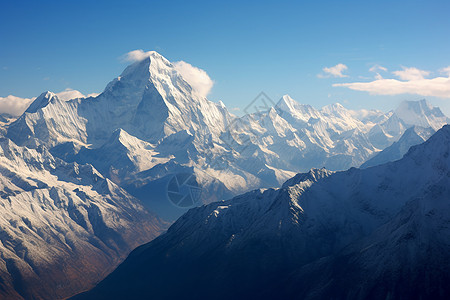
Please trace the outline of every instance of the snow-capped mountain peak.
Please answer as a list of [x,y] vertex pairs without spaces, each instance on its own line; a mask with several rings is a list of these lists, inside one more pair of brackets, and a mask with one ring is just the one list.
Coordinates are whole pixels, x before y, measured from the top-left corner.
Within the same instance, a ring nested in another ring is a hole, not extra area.
[[26,113],[34,113],[43,108],[47,106],[53,98],[57,98],[57,96],[53,93],[49,91],[47,91],[43,93],[32,102],[28,108],[27,107]]
[[432,127],[435,131],[441,128],[443,124],[448,123],[449,120],[442,112],[438,107],[433,107],[429,102],[424,99],[418,101],[403,101],[395,111],[395,114],[407,125],[416,125],[424,127]]
[[276,106],[280,109],[281,109],[285,111],[294,111],[296,106],[300,105],[293,99],[288,95],[286,94],[287,95],[283,95],[282,97],[279,101]]
[[278,102],[275,107],[279,112],[279,114],[288,119],[292,118],[297,121],[308,122],[310,118],[318,118],[320,115],[316,109],[309,105],[299,103],[293,99],[288,95],[284,95]]

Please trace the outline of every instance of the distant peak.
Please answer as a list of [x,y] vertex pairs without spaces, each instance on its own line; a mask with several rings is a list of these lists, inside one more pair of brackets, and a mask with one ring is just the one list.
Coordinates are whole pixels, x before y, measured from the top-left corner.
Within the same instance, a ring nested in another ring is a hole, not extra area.
[[123,138],[127,139],[130,135],[124,130],[121,128],[117,128],[119,129],[114,130],[110,138],[110,141],[119,141],[123,139]]
[[335,103],[333,103],[325,106],[323,107],[331,110],[338,110],[345,109],[343,105],[337,102]]
[[278,103],[281,104],[281,103],[288,104],[294,104],[297,102],[287,94],[282,96]]
[[347,111],[345,107],[339,103],[335,103],[327,105],[322,108],[322,111],[329,114],[342,112]]
[[122,78],[140,76],[147,76],[151,73],[160,72],[169,68],[173,68],[173,65],[164,57],[160,54],[155,51],[150,51],[137,55],[136,54],[136,59],[132,59],[133,63],[128,66],[122,73],[120,77]]
[[281,97],[281,98],[276,105],[276,107],[282,110],[287,111],[294,111],[296,106],[297,106],[300,104],[298,103],[288,95],[287,94]]
[[287,94],[286,94],[282,96],[282,99],[287,102],[295,102],[295,100]]
[[416,125],[414,125],[406,130],[404,134],[402,135],[401,139],[406,138],[413,136],[417,136],[423,139],[423,140],[427,140],[435,131],[432,127],[424,127]]
[[[438,159],[440,160],[445,159],[448,163],[448,155],[450,144],[450,125],[445,125],[431,136],[425,143],[417,145],[410,148],[408,152],[405,156],[413,157],[417,161],[431,160]],[[444,161],[441,161],[440,164],[444,163]]]
[[143,147],[146,145],[150,145],[150,144],[130,134],[122,128],[117,128],[111,135],[108,141],[101,147],[109,149],[115,149],[124,147],[128,149],[131,148],[136,148]]
[[409,100],[405,100],[401,102],[396,110],[409,109],[423,109],[428,108],[430,111],[433,107],[431,103],[430,103],[425,99],[420,99],[422,100],[413,101]]
[[47,91],[43,93],[33,101],[26,111],[28,113],[34,113],[38,111],[38,110],[47,106],[50,102],[52,98],[57,98],[57,96],[53,93],[49,91]]
[[395,109],[395,113],[399,119],[403,121],[406,125],[418,125],[424,127],[433,127],[434,130],[438,130],[445,124],[449,121],[447,118],[438,107],[433,107],[431,103],[424,99],[417,101],[405,101],[401,102],[399,106]]

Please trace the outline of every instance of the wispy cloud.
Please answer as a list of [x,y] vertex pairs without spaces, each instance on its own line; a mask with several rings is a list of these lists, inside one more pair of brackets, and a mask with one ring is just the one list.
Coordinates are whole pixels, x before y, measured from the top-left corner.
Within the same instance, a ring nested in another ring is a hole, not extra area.
[[382,71],[387,72],[388,70],[388,69],[382,66],[375,64],[377,65],[372,66],[369,70],[371,72],[379,73],[377,72]]
[[137,49],[139,50],[134,50],[127,53],[121,57],[122,60],[126,62],[133,62],[140,61],[150,56],[153,52],[154,51],[150,51],[146,52],[141,49]]
[[443,68],[440,70],[439,71],[444,74],[445,74],[450,77],[450,65],[449,67]]
[[348,77],[349,76],[342,73],[348,69],[348,67],[344,64],[340,63],[332,67],[325,67],[322,69],[323,73],[318,74],[317,77],[322,78],[337,77],[341,78],[346,77]]
[[400,79],[384,78],[377,73],[375,80],[368,82],[357,82],[333,84],[334,87],[345,87],[353,90],[369,92],[370,94],[379,95],[387,95],[414,94],[424,96],[431,96],[443,98],[450,98],[450,66],[439,71],[447,75],[444,77],[440,76],[432,78],[425,78],[431,74],[429,71],[422,70],[415,68],[410,68],[402,67],[402,70],[391,72]]

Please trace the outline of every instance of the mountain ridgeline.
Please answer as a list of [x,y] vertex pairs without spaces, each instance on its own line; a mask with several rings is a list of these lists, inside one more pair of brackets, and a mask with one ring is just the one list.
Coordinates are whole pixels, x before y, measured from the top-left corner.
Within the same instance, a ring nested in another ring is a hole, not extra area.
[[295,176],[278,189],[255,190],[227,201],[218,202],[190,210],[172,225],[166,233],[148,244],[138,248],[110,275],[92,290],[73,299],[176,299],[187,296],[197,299],[331,299],[448,299],[450,295],[450,250],[450,126],[446,125],[423,144],[412,147],[402,159],[371,168],[335,172],[319,169]]

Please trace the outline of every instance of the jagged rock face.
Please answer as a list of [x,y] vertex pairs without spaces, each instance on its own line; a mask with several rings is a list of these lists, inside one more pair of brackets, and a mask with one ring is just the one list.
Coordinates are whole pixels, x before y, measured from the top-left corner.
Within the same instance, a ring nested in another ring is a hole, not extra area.
[[320,299],[336,298],[341,299],[431,298],[446,299],[450,294],[448,270],[450,263],[450,245],[448,225],[450,221],[450,126],[446,125],[423,144],[412,147],[401,160],[362,170],[353,168],[347,171],[334,173],[321,169],[298,175],[289,181],[280,189],[258,190],[240,196],[228,201],[219,202],[191,210],[170,227],[167,233],[152,242],[133,251],[124,263],[93,290],[74,299],[108,299],[112,297],[159,298],[175,299],[183,295],[207,300],[213,295],[218,299],[277,298]]
[[166,225],[142,206],[139,201],[99,173],[90,165],[69,164],[52,156],[43,145],[35,149],[17,146],[10,139],[2,138],[0,142],[0,295],[1,299],[59,299],[67,297],[91,287],[111,271],[135,247],[154,238],[162,232]]

